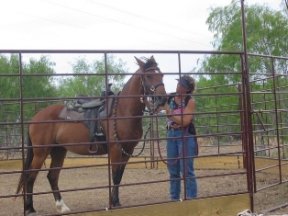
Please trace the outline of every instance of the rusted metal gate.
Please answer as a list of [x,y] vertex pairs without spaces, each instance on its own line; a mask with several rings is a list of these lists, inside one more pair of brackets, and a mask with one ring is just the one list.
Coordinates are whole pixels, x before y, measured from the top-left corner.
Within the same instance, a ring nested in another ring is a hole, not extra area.
[[[245,111],[244,107],[239,107],[239,96],[247,95],[242,91],[238,92],[237,86],[229,85],[220,87],[210,86],[200,89],[194,96],[196,100],[202,103],[202,109],[195,113],[196,122],[199,128],[207,127],[207,132],[198,133],[200,148],[200,154],[197,159],[200,172],[197,176],[199,184],[207,184],[214,179],[226,183],[219,179],[237,179],[237,183],[228,183],[236,186],[228,189],[224,187],[205,192],[200,189],[199,198],[228,196],[251,193],[248,185],[252,184],[251,177],[252,173],[248,165],[246,170],[243,169],[242,157],[246,154],[242,150],[242,145],[247,144],[244,139],[246,131],[247,123],[243,123],[243,128],[238,124],[230,125],[231,130],[225,130],[225,125],[231,124],[224,121],[220,123],[216,121],[217,130],[209,122],[206,126],[201,123],[210,119],[228,118],[235,115],[237,119],[243,118],[243,122],[247,121],[241,116]],[[109,54],[118,55],[129,54],[132,60],[134,55],[141,55],[145,56],[154,55],[156,60],[159,59],[159,66],[175,69],[162,71],[174,83],[176,78],[183,74],[190,74],[197,80],[201,76],[210,76],[209,72],[198,73],[187,71],[184,66],[194,61],[195,56],[212,55],[233,55],[238,56],[240,64],[243,64],[243,53],[237,52],[213,52],[191,51],[140,51],[86,51],[72,50],[68,51],[60,50],[53,51],[45,50],[38,50],[14,51],[8,50],[1,53],[12,53],[19,56],[19,73],[12,74],[8,72],[1,74],[1,77],[16,78],[19,82],[20,89],[18,97],[1,99],[1,106],[3,113],[8,113],[10,106],[16,106],[19,113],[19,120],[9,120],[1,123],[1,128],[6,128],[4,145],[1,149],[5,156],[5,163],[14,161],[10,159],[19,159],[24,160],[26,149],[26,128],[31,120],[24,115],[33,109],[32,113],[52,103],[61,103],[72,98],[55,97],[27,98],[22,92],[25,87],[23,80],[27,78],[40,78],[48,75],[39,73],[33,74],[27,74],[23,73],[25,55],[37,54],[56,55],[94,53],[103,55],[106,62]],[[165,115],[153,116],[146,115],[145,119],[151,122],[151,135],[140,141],[149,143],[142,156],[128,162],[128,167],[136,168],[141,173],[146,168],[150,168],[150,172],[154,174],[155,179],[144,179],[140,182],[128,181],[121,185],[123,191],[135,189],[135,198],[139,190],[143,194],[147,185],[153,189],[142,199],[129,200],[124,207],[146,206],[155,203],[169,203],[167,184],[169,180],[166,175],[164,163],[166,159],[165,144],[166,138]],[[79,210],[74,209],[73,213],[77,213],[103,210],[111,208],[108,191],[112,188],[111,181],[107,180],[105,184],[99,186],[96,182],[94,186],[84,185],[80,187],[68,185],[60,191],[64,193],[71,193],[75,197],[87,196],[83,191],[89,194],[96,190],[102,195],[94,200],[100,202],[101,204],[92,208],[86,206]],[[110,178],[106,175],[111,171],[107,161],[107,157],[97,158],[94,162],[92,157],[78,159],[74,157],[68,159],[77,165],[70,165],[63,168],[63,173],[79,169],[83,170],[78,175],[87,174],[87,169],[94,168],[103,175],[103,167],[105,171],[105,180]],[[205,105],[205,100],[212,97],[216,99],[222,97],[232,98],[238,103],[232,107],[218,104],[210,110]],[[14,180],[22,171],[19,163],[13,170],[4,170],[1,174],[3,181],[9,176]],[[36,192],[35,201],[43,196],[40,200],[46,199],[46,195],[52,196],[52,192],[39,189]],[[11,189],[3,194],[0,198],[9,202],[9,198],[21,196],[12,194],[15,188],[10,185]],[[72,76],[85,76],[80,73],[70,73],[66,72],[47,76],[63,77]],[[165,55],[169,55],[175,61],[173,65],[165,66]],[[230,148],[234,145],[229,141],[231,137],[237,140],[236,149],[225,150],[226,147]],[[148,199],[155,190],[159,192],[159,197]],[[238,71],[233,74],[237,76],[241,84],[242,71]],[[226,160],[233,160],[231,167],[224,165]],[[215,76],[232,74],[229,72],[221,72]],[[88,77],[99,76],[92,73],[84,75]],[[217,152],[209,151],[217,145]],[[50,168],[44,168],[41,172],[46,172]],[[219,143],[210,145],[211,140]],[[73,178],[67,174],[68,176],[59,179]],[[201,153],[202,147],[207,151]],[[84,165],[78,161],[86,161]],[[160,175],[157,170],[163,170]],[[108,73],[101,76],[109,76]],[[204,164],[208,161],[212,164]],[[8,156],[5,152],[10,152]],[[12,149],[16,152],[11,153]]]
[[[259,202],[265,203],[268,212],[287,205],[287,199],[285,185],[287,185],[288,177],[287,137],[288,127],[287,121],[288,113],[287,105],[288,95],[288,84],[287,80],[288,72],[288,57],[265,56],[265,55],[250,54],[249,57],[252,61],[256,59],[265,62],[266,67],[260,72],[254,71],[250,71],[251,103],[251,115],[253,126],[253,143],[254,148],[253,161],[254,161],[253,168],[254,189],[256,202],[255,203],[256,209]],[[263,199],[259,199],[259,197],[265,195],[266,197],[270,197],[270,201]],[[269,173],[270,175],[263,179],[263,173]],[[270,195],[274,193],[278,194],[279,199]]]
[[[24,171],[19,161],[24,161],[26,149],[25,132],[30,120],[26,117],[26,113],[34,113],[38,110],[52,103],[61,103],[75,98],[51,97],[42,97],[28,98],[23,95],[24,84],[23,80],[29,78],[39,78],[47,76],[59,79],[74,76],[100,76],[93,73],[86,74],[63,71],[53,74],[25,74],[23,70],[25,61],[32,56],[55,55],[64,59],[71,55],[101,56],[103,61],[107,62],[110,55],[131,60],[134,55],[147,57],[154,55],[167,80],[166,88],[176,78],[184,74],[190,74],[198,80],[202,77],[217,76],[236,76],[235,82],[230,84],[218,86],[208,85],[198,89],[194,96],[199,105],[195,114],[197,129],[202,132],[197,134],[200,149],[200,153],[196,160],[197,178],[199,185],[199,191],[198,200],[239,195],[249,195],[249,205],[252,210],[263,210],[256,207],[264,200],[257,195],[265,192],[272,198],[275,191],[268,190],[276,188],[282,191],[288,180],[287,143],[288,138],[287,105],[287,91],[288,87],[287,76],[287,64],[288,58],[282,57],[248,54],[246,49],[245,18],[243,22],[244,48],[242,52],[188,51],[119,50],[0,50],[0,54],[9,56],[13,54],[19,62],[17,73],[8,70],[0,74],[0,79],[16,80],[18,93],[14,98],[0,98],[1,133],[0,157],[1,207],[12,205],[11,198],[23,196],[13,194],[20,173]],[[144,176],[134,180],[128,179],[120,186],[124,193],[125,201],[122,208],[145,206],[153,204],[170,203],[167,185],[169,181],[163,161],[167,160],[165,154],[165,115],[153,116],[146,115],[146,128],[150,121],[152,128],[148,136],[140,140],[139,151],[144,142],[148,143],[141,156],[131,160],[128,164],[128,173],[134,177],[144,172]],[[71,213],[97,212],[104,211],[111,208],[109,201],[109,191],[112,187],[109,178],[110,168],[107,163],[107,157],[97,158],[91,157],[77,158],[72,154],[67,166],[62,169],[68,173],[61,177],[66,188],[62,189],[63,194],[71,194],[70,206],[78,206]],[[205,55],[232,55],[237,57],[241,68],[236,71],[218,71],[214,74],[208,71],[196,72],[191,71],[196,59]],[[49,206],[41,213],[55,215],[47,198],[52,196],[51,191],[40,187],[36,192],[35,200],[40,199],[38,209],[45,204]],[[249,70],[249,61],[253,58],[260,58],[269,65],[263,72]],[[287,200],[277,200],[278,205],[267,198],[267,207],[271,210],[287,205]],[[16,215],[24,211],[22,202],[13,206],[19,206],[20,210],[15,209],[9,210]],[[219,98],[235,101],[233,104],[219,104]],[[77,177],[91,179],[86,185],[80,185],[81,181]],[[9,119],[9,112],[16,112],[17,118]],[[85,201],[81,202],[81,197],[89,197],[89,202]],[[94,169],[101,175],[97,177],[93,176]],[[106,68],[103,76],[111,76]],[[108,179],[99,185],[96,180]],[[131,69],[125,75],[129,76],[135,70]],[[215,106],[206,106],[212,101]],[[46,172],[50,168],[45,168],[41,170]],[[79,197],[80,201],[75,201],[75,197]],[[40,185],[45,184],[41,180]],[[167,55],[169,59],[167,64]]]

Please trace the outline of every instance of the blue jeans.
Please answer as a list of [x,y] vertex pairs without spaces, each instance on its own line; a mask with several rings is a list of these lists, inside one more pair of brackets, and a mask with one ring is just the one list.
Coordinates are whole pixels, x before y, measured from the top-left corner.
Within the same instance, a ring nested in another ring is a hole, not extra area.
[[197,197],[197,185],[195,176],[194,171],[194,158],[190,158],[191,156],[195,156],[196,148],[196,143],[194,137],[184,138],[182,137],[184,132],[184,136],[192,136],[186,132],[182,130],[168,130],[167,135],[168,138],[167,143],[167,165],[170,176],[170,196],[171,200],[180,200],[181,184],[181,173],[184,179],[186,191],[186,199],[191,199]]

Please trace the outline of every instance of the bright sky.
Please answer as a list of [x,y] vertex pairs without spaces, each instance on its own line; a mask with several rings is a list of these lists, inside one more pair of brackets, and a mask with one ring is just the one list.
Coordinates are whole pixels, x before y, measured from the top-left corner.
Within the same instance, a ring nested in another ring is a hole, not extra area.
[[[132,50],[212,50],[212,33],[208,31],[206,20],[212,7],[228,5],[232,0],[161,0],[147,0],[143,1],[135,0],[8,0],[1,2],[0,25],[1,32],[0,37],[0,49],[87,49],[106,50],[110,49],[115,50],[119,49]],[[282,0],[245,0],[245,4],[252,4],[256,3],[265,4],[274,8],[279,8]],[[173,71],[176,66],[169,65],[166,58],[161,67],[162,71],[164,70]],[[188,65],[186,70],[191,70],[192,66]],[[58,66],[63,67],[61,64],[59,61]]]
[[[192,0],[147,0],[143,1],[135,0],[8,0],[1,2],[0,25],[1,32],[0,49],[152,49],[201,50],[211,49],[211,43],[212,35],[209,31],[205,22],[208,16],[211,7],[228,5],[232,0],[202,0],[198,1]],[[258,3],[271,5],[273,7],[279,7],[281,0],[244,0],[248,4]]]

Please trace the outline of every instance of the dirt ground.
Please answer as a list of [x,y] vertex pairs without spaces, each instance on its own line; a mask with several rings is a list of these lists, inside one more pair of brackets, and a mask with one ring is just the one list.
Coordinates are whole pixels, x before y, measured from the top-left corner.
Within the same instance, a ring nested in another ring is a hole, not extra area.
[[[107,168],[100,168],[93,167],[89,168],[67,169],[61,171],[59,186],[61,190],[68,190],[62,193],[65,203],[70,207],[72,211],[99,210],[104,209],[109,206],[108,203],[109,191],[108,172]],[[136,168],[130,168],[125,170],[120,191],[120,200],[123,207],[133,205],[141,205],[145,204],[169,201],[169,190],[167,169],[163,168],[154,169]],[[247,190],[246,179],[246,174],[236,174],[242,169],[228,170],[221,169],[213,170],[206,169],[206,170],[196,170],[198,189],[198,197],[213,196],[219,194],[225,194],[243,192]],[[259,213],[264,209],[269,208],[276,201],[285,199],[288,200],[288,185],[281,185],[281,188],[273,189],[267,193],[260,193],[255,196],[255,210]],[[49,194],[34,195],[34,206],[39,215],[52,215],[57,213],[56,210],[53,195]],[[23,202],[21,198],[14,199],[12,198],[2,198],[0,201],[0,215],[7,216],[12,216],[23,215]],[[19,174],[2,174],[8,170],[0,166],[0,195],[14,195],[16,188]],[[34,192],[50,192],[50,188],[46,176],[48,171],[42,171],[39,175],[35,184],[35,188]],[[258,177],[259,181],[262,186],[273,183],[276,177],[270,174],[261,173]],[[273,214],[288,213],[288,208],[274,212]],[[145,184],[150,181],[161,181],[156,183]],[[76,189],[82,189],[79,191],[73,191]],[[223,176],[216,176],[225,174]]]
[[[199,155],[203,156],[201,164],[199,158],[195,160],[198,194],[199,198],[204,197],[238,193],[247,191],[247,179],[245,171],[242,167],[242,160],[241,156],[231,161],[217,156],[212,160],[205,156],[214,154],[225,153],[241,152],[241,146],[239,142],[234,145],[219,149],[201,146]],[[60,190],[64,190],[62,196],[65,202],[73,212],[86,211],[103,210],[109,206],[109,172],[107,167],[84,167],[73,169],[62,169],[59,184]],[[154,168],[149,164],[129,165],[126,169],[121,183],[120,192],[120,201],[123,207],[134,206],[165,202],[169,202],[169,186],[167,169],[164,163],[160,161]],[[278,185],[279,179],[279,175],[277,170],[264,170],[256,173],[257,189],[273,185],[277,185],[268,189],[261,190],[254,195],[254,212],[258,213],[266,213],[263,211],[284,203],[288,203],[288,165],[282,168],[287,171],[282,173],[285,184]],[[8,196],[14,196],[20,174],[19,173],[7,174],[8,172],[21,170],[21,162],[16,162],[4,160],[0,162],[0,196],[6,196],[7,198],[0,198],[0,216],[17,216],[23,215],[23,201],[21,197],[15,199]],[[41,171],[35,183],[34,193],[40,193],[34,196],[34,206],[37,211],[38,215],[50,215],[57,214],[54,199],[46,176],[48,171]],[[85,159],[80,162],[77,159],[67,160],[71,162],[65,163],[65,167],[73,166],[90,165],[92,160],[92,164],[96,164],[97,158],[89,158],[89,161]],[[275,215],[288,214],[288,207],[264,215]],[[261,169],[262,164],[257,162],[256,167]],[[166,155],[164,146],[161,151]],[[274,165],[272,160],[272,164],[263,164],[266,166]],[[156,151],[154,156],[160,158]],[[146,151],[143,155],[147,155]]]
[[[82,168],[84,169],[68,170],[64,170],[62,171],[59,185],[62,190],[77,189],[89,187],[91,188],[98,187],[98,189],[92,189],[88,190],[67,192],[63,193],[63,198],[68,206],[74,211],[105,209],[108,205],[109,189],[100,187],[106,187],[108,184],[108,172],[105,168],[95,170],[95,168]],[[120,199],[123,207],[131,205],[141,205],[151,203],[169,201],[168,190],[168,182],[165,182],[168,178],[166,170],[162,169],[126,169],[123,177],[122,184],[123,185],[120,189]],[[37,209],[39,214],[51,214],[56,213],[54,201],[52,194],[47,194],[43,195],[36,195],[34,198],[35,208]],[[10,198],[1,200],[1,210],[0,215],[23,215],[23,207],[21,197],[14,201]],[[220,180],[211,182],[207,179],[206,181],[198,180],[199,196],[212,195],[212,192],[208,189],[212,187],[214,192],[225,192],[222,188],[226,188],[226,192],[231,192],[229,188],[224,186],[224,182],[219,185]],[[8,190],[11,196],[15,190],[18,178],[18,175],[15,174],[7,176],[0,175],[1,189],[1,194],[7,194]],[[46,177],[46,172],[42,172],[38,177],[37,181],[35,184],[35,193],[40,192],[51,191]],[[245,178],[233,177],[233,180],[227,176],[225,181],[232,181],[227,184],[238,184],[240,187],[234,190],[241,191],[245,190],[244,184]],[[148,181],[165,181],[155,184],[139,184],[142,182],[146,182]],[[200,173],[205,174],[204,172],[200,171],[196,173],[200,176]],[[134,184],[136,183],[140,185],[126,185],[129,184]]]

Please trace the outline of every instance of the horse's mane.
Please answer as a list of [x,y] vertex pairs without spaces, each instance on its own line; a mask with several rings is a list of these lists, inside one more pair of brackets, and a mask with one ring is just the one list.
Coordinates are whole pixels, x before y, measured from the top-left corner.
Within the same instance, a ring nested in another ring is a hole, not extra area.
[[154,58],[149,58],[143,57],[140,59],[143,59],[145,61],[144,68],[145,71],[151,68],[157,67],[159,65],[155,62]]
[[[141,59],[144,63],[143,69],[145,70],[143,71],[148,71],[148,70],[153,68],[158,67],[158,65],[154,58],[152,56],[151,58],[141,57]],[[122,90],[122,92],[126,90],[124,89],[128,88],[126,87],[129,86],[132,81],[131,78],[130,78],[124,86]]]

